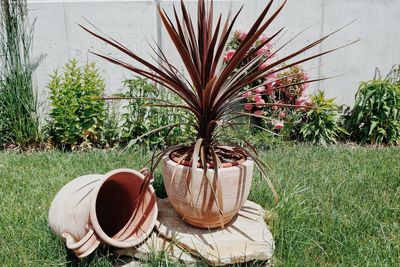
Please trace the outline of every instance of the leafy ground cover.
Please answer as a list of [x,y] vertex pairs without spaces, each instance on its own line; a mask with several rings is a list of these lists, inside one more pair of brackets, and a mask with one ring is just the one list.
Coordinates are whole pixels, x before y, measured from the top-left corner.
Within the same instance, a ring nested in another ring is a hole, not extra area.
[[[333,147],[299,146],[290,146],[286,145],[262,152],[264,159],[270,166],[270,176],[275,184],[281,199],[278,205],[274,206],[271,194],[266,184],[256,172],[250,199],[264,206],[268,211],[266,219],[276,240],[275,266],[329,266],[333,265],[354,266],[395,266],[400,260],[400,148]],[[65,248],[62,242],[52,235],[47,225],[47,214],[52,199],[63,184],[77,176],[92,173],[104,173],[112,169],[121,167],[140,168],[150,155],[140,152],[127,152],[123,154],[100,151],[81,153],[66,153],[54,151],[28,154],[21,154],[6,152],[0,153],[0,261],[2,266],[49,266],[58,265],[111,266],[117,260],[113,257],[112,250],[106,247],[97,250],[95,254],[79,263]],[[156,189],[159,196],[165,196],[162,186],[160,173],[156,173]],[[166,265],[162,258],[155,255],[153,265]]]

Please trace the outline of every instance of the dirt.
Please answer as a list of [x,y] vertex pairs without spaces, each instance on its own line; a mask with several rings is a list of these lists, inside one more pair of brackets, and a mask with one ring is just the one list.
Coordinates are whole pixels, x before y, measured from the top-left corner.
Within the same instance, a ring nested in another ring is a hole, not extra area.
[[[222,164],[223,163],[232,163],[237,162],[246,158],[246,157],[243,151],[239,148],[224,146],[216,146],[218,147],[214,147],[214,150],[218,156]],[[184,157],[183,161],[189,162],[192,160],[193,148],[194,147],[186,147],[175,151],[171,153],[171,159],[172,159],[176,162],[183,159],[181,158],[186,154],[185,159]],[[209,153],[207,153],[207,163],[212,165],[213,161],[212,154],[209,149]],[[199,164],[200,162],[200,157],[199,159]]]

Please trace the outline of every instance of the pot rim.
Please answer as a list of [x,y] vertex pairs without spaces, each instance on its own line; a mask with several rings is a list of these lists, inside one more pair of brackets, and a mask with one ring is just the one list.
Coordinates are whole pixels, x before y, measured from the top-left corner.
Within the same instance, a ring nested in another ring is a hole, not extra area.
[[[115,247],[122,248],[131,247],[139,244],[145,240],[149,235],[154,227],[156,223],[158,211],[157,205],[153,206],[155,216],[152,216],[151,221],[152,226],[145,230],[143,235],[136,238],[128,238],[122,241],[116,240],[106,234],[102,229],[98,221],[96,213],[96,202],[99,191],[103,184],[111,177],[117,173],[122,172],[127,172],[139,177],[144,181],[145,178],[143,174],[138,171],[131,169],[126,169],[122,168],[111,171],[104,175],[103,180],[98,184],[93,193],[90,205],[90,221],[92,226],[96,233],[102,241],[110,245]],[[150,183],[147,189],[151,194],[155,194],[155,190]]]
[[[246,161],[250,159],[245,155],[241,155],[243,156],[240,160],[236,161],[222,163],[222,167],[223,169],[232,167],[239,166],[246,162]],[[172,161],[177,164],[178,162],[177,157],[172,157],[173,153],[180,149],[175,149],[167,154],[166,156]],[[188,167],[192,167],[192,166],[191,162],[187,160],[183,160],[179,165]],[[214,164],[212,163],[207,163],[208,168],[214,168]],[[197,168],[202,168],[202,164],[200,162],[197,164]]]

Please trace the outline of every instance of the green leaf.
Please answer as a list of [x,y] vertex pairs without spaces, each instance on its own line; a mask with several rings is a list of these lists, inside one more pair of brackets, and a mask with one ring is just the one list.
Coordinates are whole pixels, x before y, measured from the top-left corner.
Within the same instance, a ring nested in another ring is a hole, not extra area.
[[369,135],[371,135],[374,129],[378,126],[379,122],[377,121],[372,121],[371,124],[369,132]]

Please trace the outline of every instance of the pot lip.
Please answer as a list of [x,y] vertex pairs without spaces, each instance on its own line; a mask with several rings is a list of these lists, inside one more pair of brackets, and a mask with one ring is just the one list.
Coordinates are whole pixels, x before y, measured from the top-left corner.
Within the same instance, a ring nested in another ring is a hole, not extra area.
[[[92,198],[90,204],[90,221],[93,228],[102,241],[110,245],[115,247],[122,248],[131,247],[137,245],[142,242],[146,238],[148,237],[156,222],[158,211],[157,205],[154,206],[155,212],[153,218],[151,218],[151,225],[153,225],[149,231],[144,231],[145,233],[143,236],[132,239],[130,237],[129,241],[119,241],[114,239],[106,234],[102,229],[98,221],[96,213],[96,202],[98,193],[103,184],[111,177],[117,173],[122,172],[127,172],[139,177],[143,180],[145,179],[144,175],[138,171],[132,169],[122,168],[120,169],[116,169],[111,171],[104,175],[103,180],[98,184],[93,193]],[[155,190],[150,183],[147,189],[151,194],[155,194]]]
[[[239,160],[230,162],[222,163],[222,167],[223,169],[237,166],[241,165],[247,161],[250,160],[246,155],[242,155],[244,156]],[[180,149],[176,149],[170,152],[166,155],[169,159],[175,163],[178,163],[177,157],[172,157],[173,153]],[[183,166],[190,167],[192,166],[191,162],[186,160],[183,160],[179,165]],[[208,168],[214,168],[214,164],[210,163],[207,163]],[[198,168],[202,168],[202,164],[198,162],[197,167]]]

